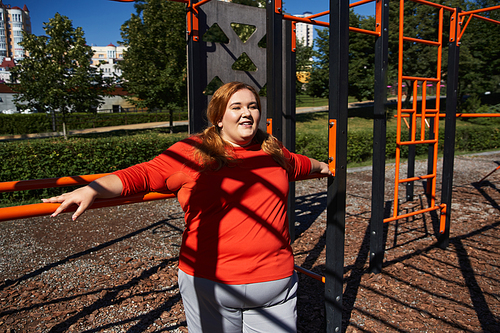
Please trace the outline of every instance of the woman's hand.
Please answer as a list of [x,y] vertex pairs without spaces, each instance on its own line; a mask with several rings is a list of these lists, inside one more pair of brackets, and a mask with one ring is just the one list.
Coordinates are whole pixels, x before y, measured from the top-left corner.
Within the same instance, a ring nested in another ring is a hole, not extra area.
[[319,164],[320,164],[318,173],[322,174],[326,176],[331,176],[333,175],[329,168],[328,164],[323,162],[319,162]]
[[59,196],[53,197],[46,199],[41,199],[45,203],[62,203],[50,217],[54,217],[65,211],[69,207],[75,203],[78,207],[74,214],[72,216],[73,221],[77,219],[94,201],[98,194],[96,191],[89,186],[85,186],[77,189],[71,192],[65,193]]
[[324,163],[325,162],[320,162],[315,159],[311,158],[309,158],[311,162],[311,170],[310,174],[320,174],[326,176],[331,176],[333,175],[331,171],[329,169],[328,164]]
[[119,196],[122,192],[123,186],[118,176],[114,175],[108,175],[92,182],[88,185],[77,189],[71,192],[65,193],[59,196],[41,200],[45,203],[61,203],[61,204],[50,217],[54,217],[65,211],[69,207],[74,204],[78,206],[78,208],[72,216],[73,221],[77,219],[93,203],[96,198],[110,198]]

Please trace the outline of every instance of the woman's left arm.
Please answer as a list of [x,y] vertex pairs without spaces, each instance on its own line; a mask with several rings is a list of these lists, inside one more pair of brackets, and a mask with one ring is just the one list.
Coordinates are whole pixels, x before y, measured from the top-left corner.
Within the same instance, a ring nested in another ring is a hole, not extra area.
[[330,170],[329,169],[328,164],[324,163],[312,158],[309,158],[309,159],[311,163],[311,169],[310,174],[320,174],[326,176],[332,176],[332,174]]

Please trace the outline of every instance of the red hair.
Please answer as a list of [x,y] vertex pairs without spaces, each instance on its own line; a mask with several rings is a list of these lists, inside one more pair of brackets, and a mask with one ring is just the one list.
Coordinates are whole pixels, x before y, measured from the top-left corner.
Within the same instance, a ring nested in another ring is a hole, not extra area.
[[[247,89],[253,93],[256,99],[259,111],[261,110],[261,103],[260,98],[255,88],[247,84],[240,82],[230,82],[222,86],[214,93],[210,102],[207,108],[207,119],[214,124],[195,136],[201,138],[201,142],[196,148],[194,152],[195,156],[204,167],[211,167],[219,169],[235,160],[229,145],[220,135],[220,128],[217,127],[217,123],[222,120],[229,101],[233,94],[240,90]],[[258,130],[253,140],[261,145],[263,151],[272,156],[275,161],[285,169],[289,168],[282,150],[282,144],[274,137],[259,129]]]

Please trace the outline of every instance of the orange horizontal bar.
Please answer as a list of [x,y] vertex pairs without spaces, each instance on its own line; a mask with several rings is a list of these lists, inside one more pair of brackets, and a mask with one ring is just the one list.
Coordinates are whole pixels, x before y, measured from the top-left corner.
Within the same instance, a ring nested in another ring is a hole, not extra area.
[[349,30],[352,31],[360,33],[368,34],[369,35],[380,36],[381,34],[381,33],[374,31],[362,29],[351,27],[349,27]]
[[289,20],[292,21],[304,22],[305,23],[316,25],[327,27],[329,27],[329,23],[327,22],[313,20],[308,18],[309,17],[302,18],[289,15],[283,15],[283,19]]
[[58,187],[81,185],[85,185],[95,180],[104,176],[109,175],[109,173],[104,173],[102,174],[98,174],[53,178],[30,180],[15,181],[3,182],[0,183],[0,192],[7,192],[29,190]]
[[429,5],[429,6],[441,9],[442,8],[451,12],[453,12],[456,10],[453,8],[441,5],[427,1],[423,0],[410,0],[416,3],[419,3]]
[[320,12],[320,13],[307,16],[306,18],[312,19],[318,17],[324,16],[329,14],[330,13],[329,9],[328,11]]
[[[478,117],[476,118],[485,117],[500,117],[500,113],[457,113],[456,116],[458,118],[469,118],[467,117],[473,118]],[[439,117],[446,117],[446,114],[439,113]]]
[[362,5],[375,1],[376,0],[363,0],[359,1],[355,3],[350,4],[349,7],[350,8],[351,8]]
[[435,140],[428,140],[410,141],[402,141],[396,143],[399,145],[404,145],[421,144],[434,144],[438,142],[438,139],[433,139]]
[[416,215],[421,214],[432,211],[445,208],[446,206],[445,204],[441,204],[441,205],[433,207],[428,208],[421,210],[405,214],[391,217],[391,218],[384,219],[383,222],[385,223],[408,217],[410,217]]
[[430,175],[418,176],[405,179],[400,179],[399,178],[398,183],[405,183],[412,182],[425,179],[430,179],[436,177],[436,174],[428,174]]
[[500,9],[500,5],[496,6],[485,8],[460,13],[459,16],[470,15],[468,14],[473,14],[490,11],[498,9]]
[[435,41],[431,41],[422,39],[409,37],[404,37],[403,35],[403,40],[408,41],[424,44],[430,45],[439,46],[442,44],[440,43]]
[[[37,204],[0,208],[0,221],[3,221],[17,219],[47,215],[51,215],[60,205],[59,203],[41,203]],[[163,192],[159,192],[141,193],[130,196],[105,199],[96,199],[92,205],[87,209],[92,209],[120,205],[136,203],[140,202],[173,198],[175,195],[167,191]],[[64,212],[71,212],[77,209],[77,205],[72,205]]]
[[295,270],[302,273],[307,275],[321,282],[325,283],[325,277],[322,276],[309,270],[303,268],[297,265],[294,265]]
[[[438,111],[439,110],[433,109],[429,110],[425,110],[427,116],[426,118],[433,118]],[[412,113],[416,112],[416,110],[412,109],[402,109],[401,112]],[[406,118],[407,118],[411,115],[407,114],[402,114],[401,117]],[[418,113],[414,116],[418,117],[422,117],[422,113]],[[396,118],[399,115],[396,115],[392,116]]]
[[473,14],[470,16],[472,16],[479,19],[492,23],[496,24],[500,24],[500,22],[499,21],[488,18],[478,15]]
[[439,79],[437,78],[426,78],[420,77],[406,76],[402,76],[402,79],[405,80],[405,79],[408,80],[422,81],[426,81],[439,82]]
[[[491,117],[500,117],[500,113],[457,113],[456,116],[458,118],[472,118]],[[401,112],[406,112],[410,113],[415,111],[408,109],[403,109],[405,110],[401,110]],[[438,111],[436,110],[426,110],[426,112],[432,113],[436,113]],[[446,117],[446,114],[441,113],[438,115],[441,119],[442,118]],[[401,117],[406,118],[410,117],[409,116],[408,114],[403,114],[405,115],[401,115]],[[416,117],[420,117],[423,115],[421,114],[416,114]],[[392,116],[397,118],[397,115]],[[429,117],[433,117],[432,115]]]

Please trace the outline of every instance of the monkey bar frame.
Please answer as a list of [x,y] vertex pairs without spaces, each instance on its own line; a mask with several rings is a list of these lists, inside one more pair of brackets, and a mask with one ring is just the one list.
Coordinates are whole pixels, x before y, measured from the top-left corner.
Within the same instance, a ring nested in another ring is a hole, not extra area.
[[[267,16],[268,41],[267,58],[268,99],[272,117],[268,123],[268,131],[272,131],[282,141],[282,83],[282,19],[330,27],[330,50],[329,141],[329,167],[335,171],[335,177],[328,179],[326,250],[327,254],[325,278],[301,268],[297,269],[325,283],[325,297],[327,332],[339,332],[342,327],[342,309],[345,221],[347,133],[347,104],[348,32],[353,31],[377,37],[375,45],[375,80],[372,209],[370,248],[370,267],[374,272],[381,270],[384,250],[382,224],[396,218],[402,218],[439,209],[446,219],[438,244],[443,247],[448,246],[453,169],[455,124],[456,116],[456,91],[458,79],[458,51],[459,41],[465,29],[460,34],[459,25],[465,15],[471,15],[466,27],[473,16],[494,23],[500,23],[476,14],[492,9],[461,13],[456,9],[421,0],[411,1],[440,9],[440,40],[436,42],[401,36],[399,42],[411,42],[442,47],[442,20],[443,10],[452,12],[450,30],[448,99],[446,117],[442,196],[441,204],[435,205],[435,192],[432,196],[433,207],[408,214],[394,216],[386,221],[383,220],[385,151],[385,114],[388,44],[388,0],[376,0],[376,26],[374,31],[353,28],[348,25],[350,8],[374,1],[365,0],[349,5],[348,0],[329,0],[331,10],[302,19],[281,14],[281,0],[269,0]],[[188,49],[190,102],[194,103],[193,98],[199,87],[193,89],[191,85],[196,85],[196,72],[202,68],[191,55],[198,52],[196,44],[200,41],[198,23],[199,7],[211,0],[168,0],[188,4]],[[409,116],[415,122],[419,116],[422,122],[420,140],[413,131],[411,141],[403,141],[399,132],[397,142],[399,147],[416,144],[429,144],[437,146],[437,139],[425,139],[423,124],[429,116],[436,121],[440,116],[438,107],[434,110],[427,110],[424,105],[422,114],[417,114],[415,103],[412,109],[404,110],[398,106],[398,132],[401,126],[401,120]],[[136,197],[96,200],[92,208],[174,197],[171,193],[141,194]],[[398,74],[398,80],[413,80],[419,82],[440,82],[439,71],[436,78],[420,78]],[[417,177],[411,176],[401,180],[397,178],[397,183],[408,182],[423,179],[432,179],[435,191],[435,171],[427,175]],[[199,131],[203,123],[190,112],[190,131]],[[68,183],[82,185],[90,181],[84,176],[68,179]],[[46,215],[54,211],[54,204],[35,204],[35,211],[40,212],[39,207],[47,207]],[[9,182],[4,187],[18,190],[29,183]],[[316,16],[330,15],[330,23],[315,20]],[[50,180],[57,186],[65,186],[62,181]],[[7,207],[19,211],[27,206]],[[8,211],[2,209],[0,213],[1,218]],[[287,85],[287,94],[294,89]],[[434,127],[433,133],[436,137],[438,127]],[[199,111],[198,105],[189,107]],[[286,58],[292,62],[294,58]]]

